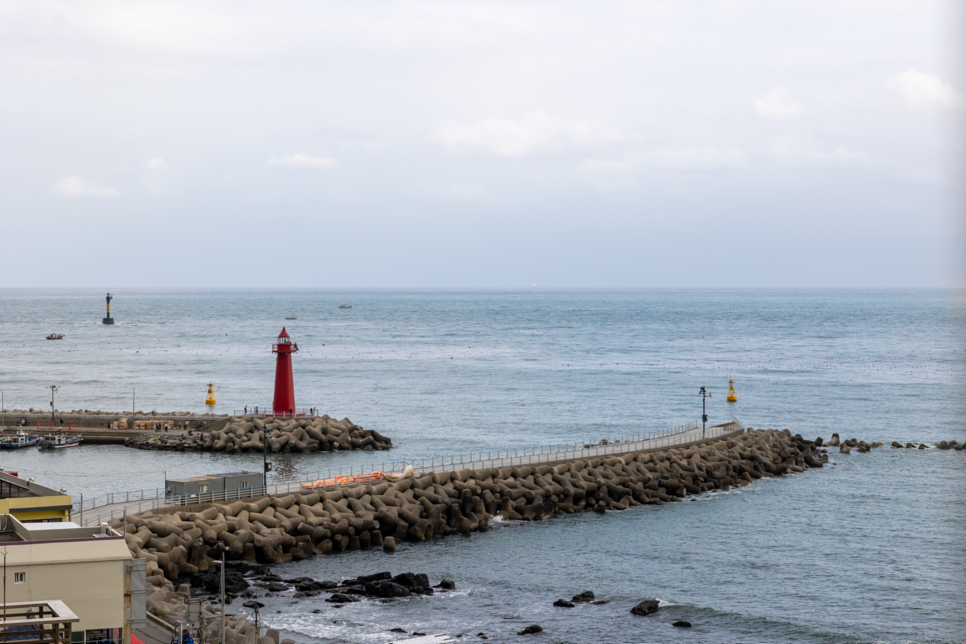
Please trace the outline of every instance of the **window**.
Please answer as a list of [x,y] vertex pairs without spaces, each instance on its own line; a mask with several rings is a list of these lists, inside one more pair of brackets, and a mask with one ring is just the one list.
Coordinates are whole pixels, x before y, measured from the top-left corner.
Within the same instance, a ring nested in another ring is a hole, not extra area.
[[208,492],[208,484],[201,484],[200,487],[200,493],[204,494]]
[[14,572],[14,583],[18,584],[21,583],[25,583],[26,577],[26,572]]
[[249,486],[249,482],[244,480],[240,482],[240,486],[242,489],[250,487]]

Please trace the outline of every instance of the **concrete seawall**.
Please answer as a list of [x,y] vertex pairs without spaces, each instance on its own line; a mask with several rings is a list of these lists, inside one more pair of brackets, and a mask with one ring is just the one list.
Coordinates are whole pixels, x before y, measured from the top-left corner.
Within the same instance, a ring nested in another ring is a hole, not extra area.
[[[153,587],[170,587],[182,577],[206,570],[225,548],[228,559],[260,563],[279,563],[321,554],[375,547],[391,552],[400,540],[423,542],[448,535],[487,531],[494,515],[509,520],[529,520],[584,511],[605,512],[678,501],[687,496],[748,484],[757,479],[795,473],[823,465],[824,456],[816,444],[784,431],[750,431],[679,447],[540,465],[431,473],[396,481],[216,504],[164,509],[126,518],[127,542],[134,556],[147,559],[149,579]],[[114,519],[111,525],[123,531],[122,521]]]

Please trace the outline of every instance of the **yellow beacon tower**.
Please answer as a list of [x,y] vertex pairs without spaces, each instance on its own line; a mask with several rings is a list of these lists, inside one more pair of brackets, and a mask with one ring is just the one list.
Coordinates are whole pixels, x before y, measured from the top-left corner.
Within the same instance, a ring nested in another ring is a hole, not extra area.
[[208,388],[207,397],[204,404],[211,405],[216,404],[216,400],[214,394],[213,387],[213,383],[209,381]]
[[728,380],[729,388],[729,392],[726,400],[730,403],[734,403],[737,402],[737,398],[733,384],[733,381],[729,375],[729,382]]

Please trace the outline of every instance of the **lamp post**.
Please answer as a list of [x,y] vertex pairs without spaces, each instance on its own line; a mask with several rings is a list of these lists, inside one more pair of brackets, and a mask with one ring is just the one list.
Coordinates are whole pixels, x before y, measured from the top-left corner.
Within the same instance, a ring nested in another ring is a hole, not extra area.
[[265,488],[265,494],[267,494],[267,474],[271,469],[271,464],[267,460],[267,450],[268,440],[270,433],[270,428],[266,425],[263,430],[263,485]]
[[705,438],[706,424],[708,417],[706,413],[706,398],[711,398],[711,394],[707,392],[706,388],[702,386],[699,391],[699,395],[701,395],[702,399],[702,438]]
[[4,390],[0,389],[0,427],[5,427],[5,423],[4,421],[5,415],[5,406],[3,402],[3,391]]
[[136,386],[132,386],[132,423],[133,421],[133,417],[135,413],[136,405]]
[[55,394],[59,389],[59,387],[55,385],[51,385],[47,387],[51,390],[51,422],[53,426],[54,420],[54,406]]

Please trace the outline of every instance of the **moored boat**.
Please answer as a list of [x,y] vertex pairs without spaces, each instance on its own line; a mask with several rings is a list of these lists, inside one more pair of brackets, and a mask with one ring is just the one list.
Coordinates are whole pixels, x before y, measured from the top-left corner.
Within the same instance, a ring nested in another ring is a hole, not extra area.
[[46,436],[39,441],[39,445],[40,449],[60,449],[78,446],[83,439],[83,435],[78,434],[74,435],[69,435],[59,431],[57,434]]
[[58,334],[52,333],[47,336],[46,337],[47,340],[60,340],[64,338],[64,334]]
[[25,433],[22,429],[14,435],[0,440],[0,449],[18,449],[28,447],[35,445],[40,441],[40,437]]

